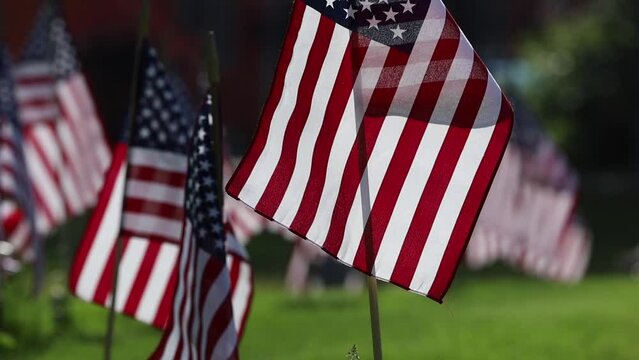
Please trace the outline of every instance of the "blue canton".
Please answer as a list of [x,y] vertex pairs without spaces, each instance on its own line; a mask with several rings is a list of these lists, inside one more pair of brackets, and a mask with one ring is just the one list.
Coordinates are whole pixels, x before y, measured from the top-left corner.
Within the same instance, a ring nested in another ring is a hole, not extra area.
[[186,215],[191,223],[193,236],[201,249],[216,257],[221,261],[225,261],[226,256],[225,247],[223,219],[217,192],[218,188],[216,177],[217,172],[215,160],[214,146],[211,133],[213,124],[211,112],[212,102],[211,96],[207,95],[205,103],[202,105],[194,133],[190,151],[186,192],[186,202],[185,207]]
[[21,61],[31,62],[42,61],[49,62],[53,60],[54,54],[53,44],[50,40],[50,34],[53,22],[57,16],[57,10],[50,2],[46,2],[41,8],[38,14],[37,14],[34,26],[29,36],[25,47],[22,52],[21,57]]
[[324,15],[329,17],[342,26],[380,43],[408,52],[412,50],[430,5],[430,0],[304,0],[307,4]]
[[187,155],[188,149],[188,137],[191,127],[191,123],[185,115],[184,102],[177,94],[163,64],[159,60],[157,52],[150,45],[146,44],[140,74],[140,83],[138,95],[138,105],[134,135],[131,140],[131,145],[141,147]]

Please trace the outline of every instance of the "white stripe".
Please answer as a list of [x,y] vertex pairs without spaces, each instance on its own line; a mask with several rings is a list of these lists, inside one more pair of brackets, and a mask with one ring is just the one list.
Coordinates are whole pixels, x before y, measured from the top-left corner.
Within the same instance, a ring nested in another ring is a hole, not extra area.
[[120,263],[118,275],[118,283],[116,303],[116,311],[121,312],[129,298],[134,283],[139,274],[140,267],[145,257],[149,242],[143,238],[131,237],[122,256]]
[[119,232],[124,190],[125,166],[122,164],[117,177],[103,216],[82,270],[80,274],[75,292],[78,297],[88,301],[93,301],[96,289],[99,284],[108,260],[108,255],[112,250]]
[[154,235],[179,240],[182,229],[182,221],[174,220],[164,217],[146,214],[129,212],[125,212],[122,227],[127,230],[143,235]]
[[[431,175],[432,170],[464,90],[464,86],[459,82],[446,82],[443,86],[431,119],[422,138],[404,183],[401,190],[379,248],[375,263],[375,275],[382,279],[389,280],[391,276],[417,207],[427,181]],[[460,68],[460,65],[469,65],[466,61],[458,62],[462,59],[473,58],[475,54],[468,44],[460,41],[456,55],[450,70],[451,76],[458,77],[455,73],[464,72],[468,75],[471,71],[471,67]]]
[[56,120],[59,115],[59,108],[55,105],[45,105],[36,107],[32,106],[21,108],[19,112],[20,116],[21,123],[27,125],[36,122],[50,120]]
[[211,357],[212,360],[225,360],[230,359],[237,345],[237,334],[236,329],[233,322],[231,320],[228,325],[219,339],[214,349],[213,353]]
[[[331,217],[337,198],[346,162],[356,138],[360,124],[373,92],[360,88],[364,77],[360,71],[345,110],[339,124],[330,153],[326,172],[325,183],[316,216],[306,236],[321,246],[324,242],[330,223]],[[361,68],[374,67],[385,61],[389,51],[389,47],[371,40]],[[366,75],[379,78],[380,73]]]
[[228,272],[226,269],[222,269],[207,292],[204,303],[201,305],[204,310],[201,319],[200,329],[201,333],[200,338],[200,359],[206,359],[206,346],[208,342],[208,334],[214,315],[218,312],[228,293],[230,288],[230,280]]
[[[352,264],[359,247],[364,228],[384,179],[388,176],[392,177],[395,174],[387,174],[387,170],[407,121],[407,117],[401,116],[389,115],[384,120],[360,184],[359,185],[347,219],[344,237],[338,256],[344,262]],[[415,46],[408,59],[407,66],[412,66],[412,70],[403,73],[398,84],[396,93],[388,113],[393,114],[409,112],[415,101],[419,87],[409,86],[415,81],[421,82],[424,78],[428,69],[428,65],[438,43],[435,39],[439,39],[445,23],[446,10],[440,2],[432,1],[427,17],[431,26],[424,25],[418,36]]]
[[21,107],[35,107],[35,105],[28,105],[27,103],[34,101],[43,102],[41,101],[46,101],[50,104],[55,104],[55,92],[52,81],[45,81],[47,82],[42,82],[30,84],[21,84],[15,88],[15,96],[17,101]]
[[19,65],[14,68],[14,75],[16,79],[37,77],[48,76],[52,75],[52,64],[42,61],[31,61],[29,62],[25,62]]
[[192,244],[191,237],[191,226],[189,221],[186,221],[184,235],[182,238],[182,245],[180,257],[177,287],[174,297],[172,313],[173,324],[171,329],[167,329],[170,333],[165,345],[163,354],[159,358],[166,360],[175,359],[177,355],[176,352],[179,341],[180,331],[180,326],[179,322],[180,316],[180,304],[184,299],[186,290],[184,281],[180,278],[187,269],[185,268],[189,265],[190,249]]
[[167,171],[179,173],[186,173],[187,167],[187,159],[185,155],[181,155],[174,153],[135,147],[131,147],[130,154],[130,165],[135,166],[145,166]]
[[485,95],[477,117],[483,123],[492,121],[493,126],[486,126],[479,128],[472,128],[437,213],[424,247],[410,287],[418,292],[427,293],[435,279],[438,270],[460,212],[492,136],[501,108],[502,98],[501,91],[495,81],[490,76],[489,78]]
[[351,36],[351,31],[336,25],[330,44],[314,93],[309,114],[299,140],[296,158],[295,167],[288,188],[274,217],[285,224],[291,224],[299,208],[310,173],[315,145],[324,119],[331,93],[328,89],[335,89],[335,84],[343,58]]
[[294,46],[292,58],[284,80],[284,91],[272,118],[265,147],[246,183],[247,185],[240,191],[240,198],[251,207],[255,207],[262,195],[272,174],[280,157],[283,139],[286,128],[296,104],[298,90],[300,86],[300,82],[305,69],[312,44],[319,25],[320,13],[310,7],[306,7],[303,17],[297,40]]
[[172,273],[178,269],[175,267],[179,254],[179,247],[173,243],[164,242],[161,246],[138,307],[135,313],[135,318],[149,324],[153,323],[156,317],[162,300],[165,296],[169,296],[167,287]]
[[251,265],[236,257],[236,261],[240,261],[240,267],[239,274],[232,298],[233,310],[236,329],[240,329],[242,325],[242,321],[247,313],[251,292],[252,285],[251,282]]
[[182,207],[184,203],[184,188],[180,187],[176,187],[155,182],[129,179],[127,183],[126,194],[127,198],[130,198],[146,200],[168,204],[178,207]]

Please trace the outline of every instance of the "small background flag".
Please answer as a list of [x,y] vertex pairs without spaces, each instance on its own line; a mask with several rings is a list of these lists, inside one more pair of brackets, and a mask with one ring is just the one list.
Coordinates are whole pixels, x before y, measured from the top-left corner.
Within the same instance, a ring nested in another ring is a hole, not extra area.
[[14,96],[14,83],[11,68],[10,56],[8,50],[0,45],[0,216],[3,240],[12,244],[18,256],[28,260],[33,259],[33,242],[38,240],[35,227],[34,201],[32,195],[31,182],[28,175],[23,150],[23,138],[18,116],[17,106]]
[[[140,321],[163,329],[168,320],[177,279],[177,263],[181,239],[180,234],[183,216],[184,187],[186,183],[186,162],[187,144],[193,121],[187,117],[190,112],[181,92],[175,89],[175,81],[170,80],[154,49],[146,43],[143,49],[140,79],[139,104],[135,129],[130,144],[120,143],[116,148],[112,165],[107,174],[105,185],[84,237],[79,247],[72,267],[69,281],[71,292],[80,298],[104,306],[110,305],[116,238],[122,235],[125,245],[120,265],[116,310]],[[229,251],[229,264],[234,274],[234,304],[238,305],[238,324],[243,324],[248,314],[253,293],[252,268],[245,252],[239,244]],[[131,162],[127,169],[127,155]]]
[[16,92],[25,139],[25,153],[29,173],[32,178],[36,202],[38,231],[44,235],[61,223],[69,216],[77,215],[94,205],[103,183],[103,176],[112,158],[89,90],[81,71],[64,22],[54,6],[48,1],[40,11],[15,73],[17,84]]
[[221,199],[217,195],[218,188],[216,171],[223,171],[216,168],[211,132],[213,124],[211,112],[211,96],[207,95],[198,120],[190,150],[188,178],[185,201],[186,214],[182,231],[182,242],[177,289],[175,295],[171,320],[152,359],[217,359],[221,360],[238,358],[238,335],[233,317],[231,276],[226,264],[225,239],[229,236],[223,225],[223,215],[219,205]]
[[508,140],[512,125],[512,110],[501,90],[440,0],[420,1],[361,2],[342,0],[295,0],[289,29],[280,58],[274,83],[253,143],[228,185],[226,190],[266,217],[284,225],[297,234],[312,241],[346,264],[364,272],[440,301],[449,288]]

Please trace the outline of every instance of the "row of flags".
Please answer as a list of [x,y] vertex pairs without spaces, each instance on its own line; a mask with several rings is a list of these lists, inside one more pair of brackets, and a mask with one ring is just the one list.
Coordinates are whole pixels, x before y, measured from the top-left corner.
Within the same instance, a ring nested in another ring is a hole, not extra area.
[[473,269],[479,269],[501,261],[536,277],[561,282],[577,282],[584,276],[590,258],[591,244],[591,235],[577,215],[579,192],[579,182],[578,175],[554,143],[544,133],[535,117],[522,104],[519,108],[517,123],[501,164],[487,198],[465,255],[467,265]]
[[[556,149],[548,152],[547,139],[528,142],[531,132],[518,130],[509,144],[514,111],[497,83],[440,0],[413,1],[296,0],[271,92],[253,143],[225,187],[229,196],[218,194],[216,155],[222,144],[214,144],[211,96],[205,96],[199,113],[192,117],[189,102],[148,41],[143,44],[133,125],[111,152],[104,138],[99,118],[61,16],[52,5],[44,5],[21,61],[12,69],[3,55],[0,87],[2,222],[5,239],[24,237],[12,242],[27,255],[36,236],[45,236],[68,218],[96,206],[69,273],[69,288],[76,297],[107,307],[164,330],[164,335],[152,358],[235,359],[253,298],[253,271],[244,245],[252,235],[267,228],[311,241],[348,266],[440,302],[448,290],[472,235],[466,262],[480,268],[500,258],[538,276],[568,281],[580,278],[587,264],[591,241],[574,213],[578,185]],[[232,169],[228,158],[221,167]],[[118,262],[118,241],[123,250]]]

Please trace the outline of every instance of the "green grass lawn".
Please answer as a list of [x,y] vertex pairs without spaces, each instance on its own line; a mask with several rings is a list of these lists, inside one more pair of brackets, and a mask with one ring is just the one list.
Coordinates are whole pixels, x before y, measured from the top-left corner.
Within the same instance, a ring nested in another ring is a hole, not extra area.
[[[506,276],[488,277],[460,276],[449,293],[445,304],[441,305],[391,286],[382,286],[380,295],[383,347],[387,359],[639,359],[639,283],[620,276],[593,276],[577,286],[565,286]],[[314,294],[302,299],[293,299],[284,292],[280,286],[271,282],[257,282],[256,297],[241,351],[243,359],[343,359],[351,347],[356,344],[363,359],[372,359],[367,298],[365,293],[354,295],[335,290]],[[0,359],[101,359],[106,312],[98,307],[73,300],[70,304],[71,322],[64,327],[55,327],[45,321],[37,324],[50,330],[48,335],[37,343],[19,342],[15,350],[0,352]],[[114,359],[143,359],[150,354],[160,337],[160,332],[121,316],[118,320],[115,342]],[[43,317],[36,312],[31,318]]]

